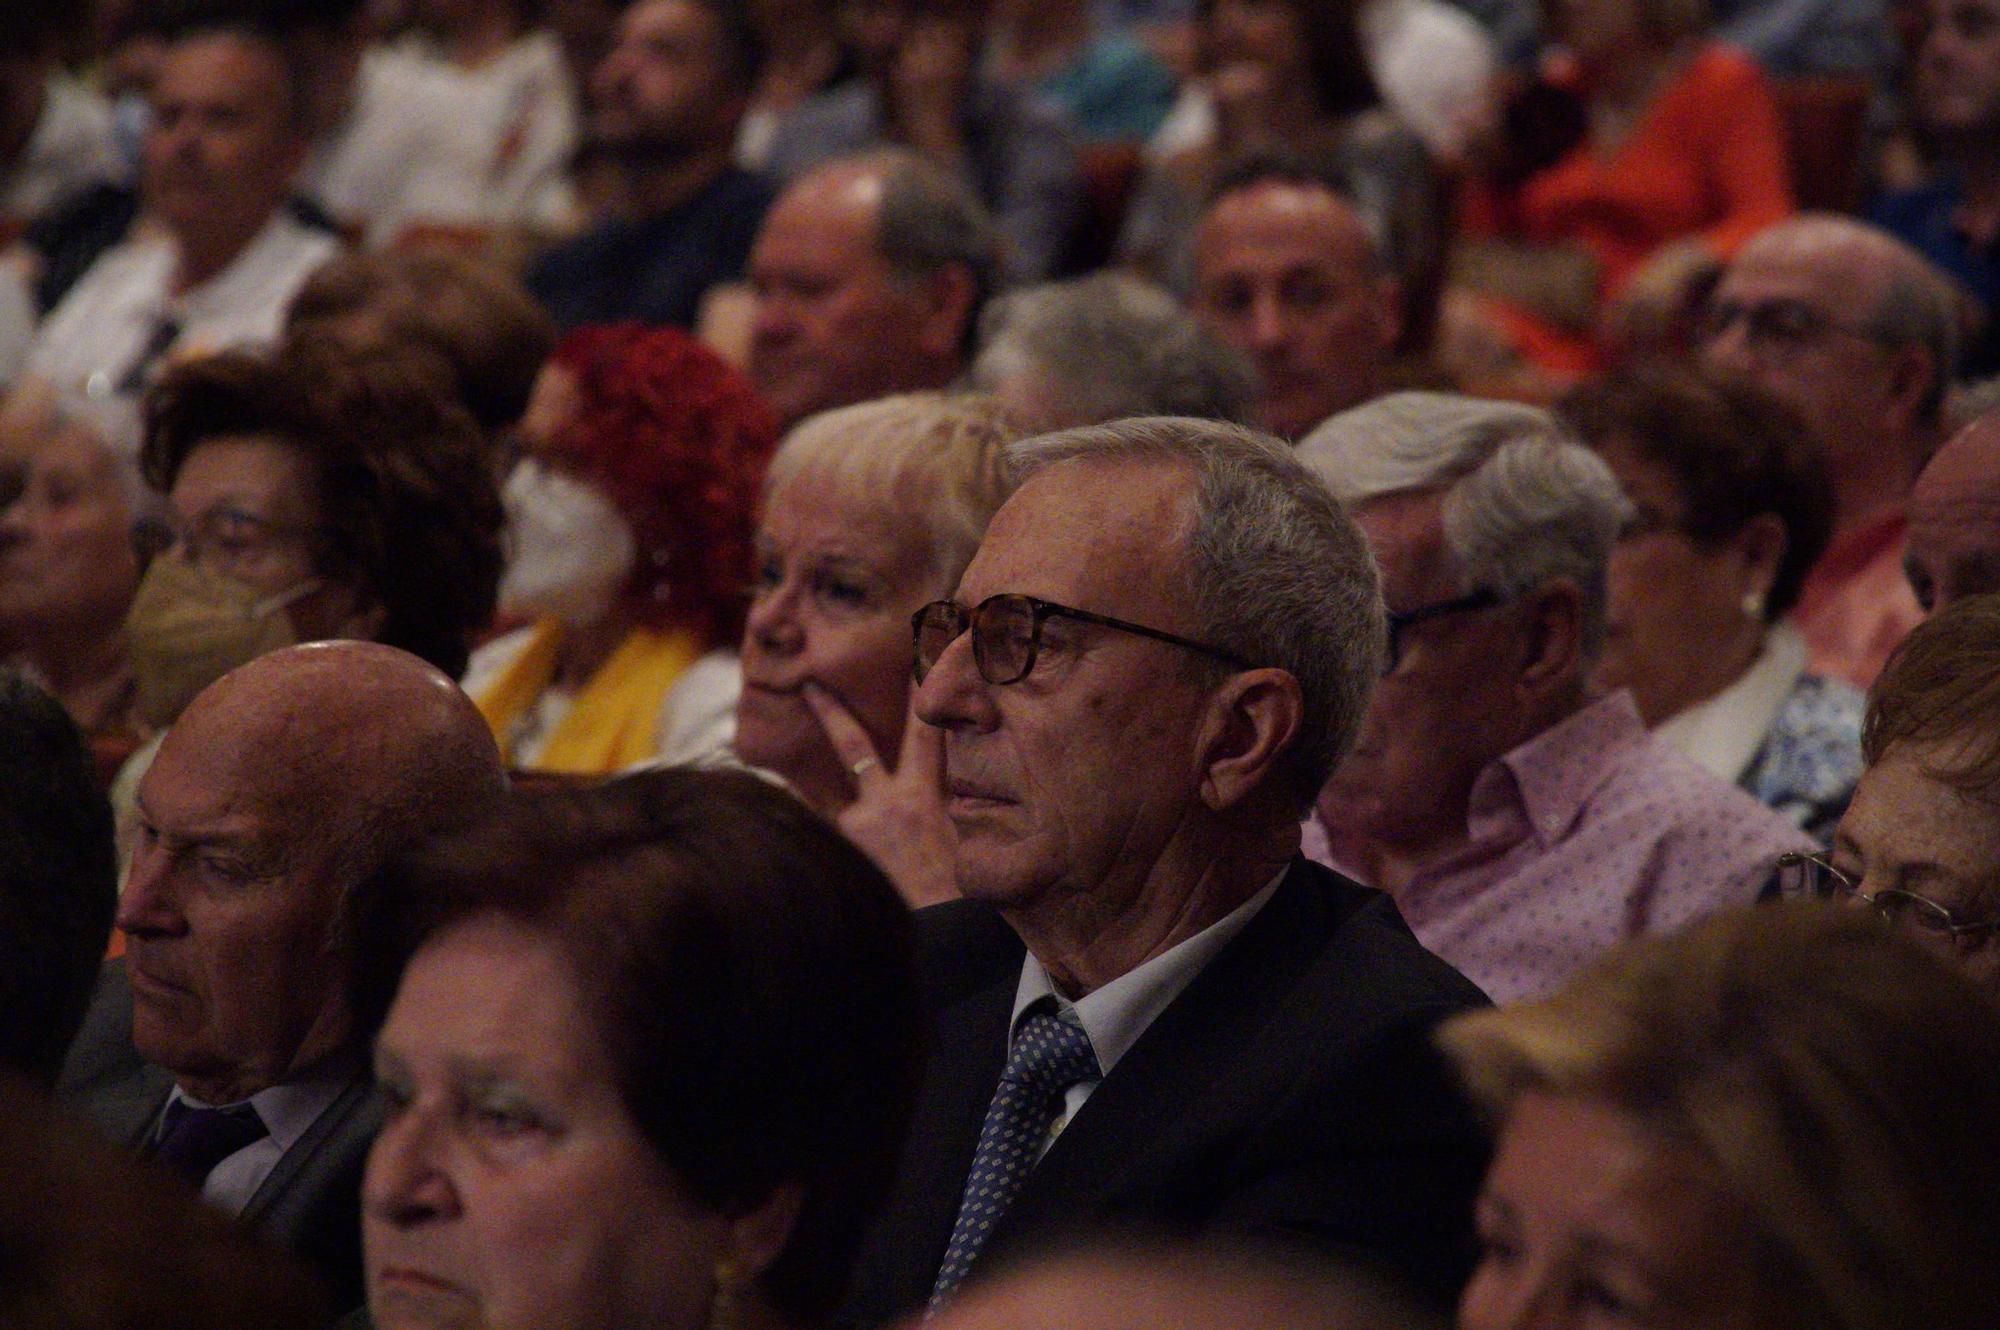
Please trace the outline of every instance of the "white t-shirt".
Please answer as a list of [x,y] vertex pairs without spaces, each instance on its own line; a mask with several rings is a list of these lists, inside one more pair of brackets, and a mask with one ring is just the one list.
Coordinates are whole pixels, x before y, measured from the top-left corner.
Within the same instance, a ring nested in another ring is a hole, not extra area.
[[107,251],[90,267],[42,323],[27,357],[26,372],[67,390],[101,398],[116,394],[162,330],[170,325],[174,332],[161,354],[163,359],[276,340],[289,302],[309,275],[339,250],[338,241],[321,231],[306,227],[280,209],[232,263],[207,281],[175,297],[172,292],[179,260],[176,243],[162,231],[146,230]]

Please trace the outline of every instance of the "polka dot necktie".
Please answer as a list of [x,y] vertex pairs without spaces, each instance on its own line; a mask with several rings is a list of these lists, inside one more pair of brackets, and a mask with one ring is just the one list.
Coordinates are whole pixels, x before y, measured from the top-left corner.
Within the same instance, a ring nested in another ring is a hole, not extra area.
[[1069,1087],[1102,1075],[1087,1034],[1080,1026],[1061,1018],[1045,1007],[1032,1008],[1018,1027],[1007,1062],[984,1121],[949,1245],[934,1286],[930,1304],[935,1308],[954,1291],[966,1275],[995,1223],[1011,1202],[1036,1162]]

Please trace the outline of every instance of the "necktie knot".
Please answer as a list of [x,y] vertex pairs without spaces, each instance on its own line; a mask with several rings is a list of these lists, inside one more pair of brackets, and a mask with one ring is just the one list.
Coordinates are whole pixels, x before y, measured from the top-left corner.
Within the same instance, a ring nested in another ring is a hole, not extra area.
[[1017,1030],[1002,1078],[1032,1093],[1055,1094],[1101,1074],[1088,1034],[1082,1027],[1043,1008],[1027,1013]]
[[167,1105],[163,1127],[153,1155],[200,1186],[214,1167],[224,1159],[268,1135],[268,1128],[251,1105],[246,1103],[219,1108],[198,1107],[177,1099]]

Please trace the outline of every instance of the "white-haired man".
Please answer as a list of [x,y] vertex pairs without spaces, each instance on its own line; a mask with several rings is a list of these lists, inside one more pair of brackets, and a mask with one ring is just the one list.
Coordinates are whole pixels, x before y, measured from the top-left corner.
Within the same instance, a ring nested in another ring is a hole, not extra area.
[[1533,408],[1432,393],[1399,393],[1331,418],[1302,443],[1301,455],[1352,509],[1381,569],[1390,624],[1390,657],[1355,746],[1319,800],[1331,859],[1393,894],[1419,938],[1502,1002],[1543,995],[1622,938],[1675,928],[1709,912],[1755,901],[1783,853],[1812,846],[1792,824],[1649,737],[1627,692],[1595,698],[1586,684],[1605,633],[1605,563],[1632,510],[1605,464]]

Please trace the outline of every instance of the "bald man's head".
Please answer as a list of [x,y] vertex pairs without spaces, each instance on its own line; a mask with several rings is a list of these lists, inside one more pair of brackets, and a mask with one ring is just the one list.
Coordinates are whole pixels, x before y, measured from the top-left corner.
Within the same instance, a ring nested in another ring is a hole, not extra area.
[[2000,414],[1990,414],[1974,420],[1939,449],[1919,477],[1910,496],[1906,571],[1920,606],[1927,612],[1938,610],[1963,597],[2000,590]]
[[1885,455],[1903,465],[1892,497],[1899,497],[1936,439],[1944,393],[1956,371],[1959,304],[1949,281],[1912,248],[1880,229],[1854,219],[1828,214],[1808,214],[1767,228],[1750,241],[1726,270],[1714,294],[1701,358],[1709,369],[1751,381],[1798,412],[1827,446],[1837,491],[1846,475],[1866,472],[1871,483],[1879,480]]
[[1020,1330],[1024,1327],[1062,1326],[1067,1330],[1234,1330],[1252,1325],[1267,1330],[1443,1330],[1445,1320],[1372,1280],[1326,1263],[1223,1246],[1147,1242],[1060,1255],[1014,1267],[970,1286],[933,1324],[937,1330]]
[[373,643],[327,642],[274,651],[232,672],[198,696],[169,733],[137,790],[138,840],[118,921],[129,937],[127,970],[134,997],[134,1043],[143,1057],[174,1072],[187,1092],[210,1103],[228,1103],[288,1078],[353,1040],[344,997],[348,968],[345,921],[349,895],[357,884],[410,841],[479,812],[505,790],[501,759],[484,719],[448,678],[410,653]]
[[812,413],[893,393],[943,387],[961,373],[974,320],[997,266],[998,243],[991,219],[964,183],[910,153],[888,152],[825,165],[801,178],[783,193],[766,216],[749,259],[749,276],[758,299],[748,370],[760,392],[788,425]]

